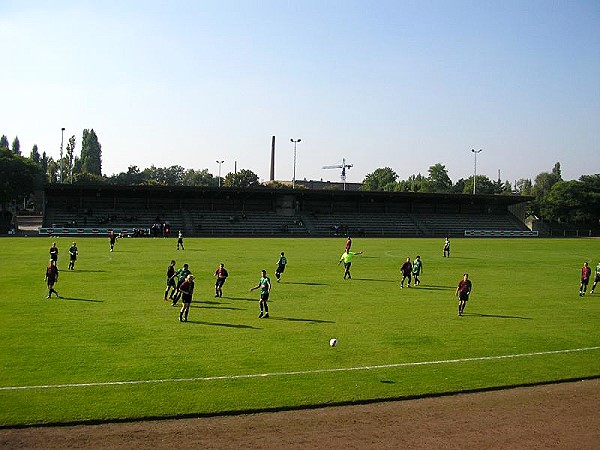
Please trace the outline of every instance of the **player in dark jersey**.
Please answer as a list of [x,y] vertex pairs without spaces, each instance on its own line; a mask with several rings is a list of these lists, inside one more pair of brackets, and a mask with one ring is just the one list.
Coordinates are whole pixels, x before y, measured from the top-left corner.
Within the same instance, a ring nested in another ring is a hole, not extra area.
[[469,274],[465,273],[462,280],[459,283],[457,287],[456,294],[459,298],[458,313],[459,316],[462,316],[466,303],[469,299],[469,295],[472,289],[472,282],[468,279],[468,275]]
[[591,269],[589,266],[587,261],[585,261],[583,266],[581,270],[581,280],[579,290],[579,296],[583,296],[585,295],[591,274]]
[[56,265],[56,261],[51,259],[46,269],[45,278],[46,283],[47,281],[48,293],[47,298],[51,298],[51,294],[54,293],[58,299],[60,298],[58,292],[54,288],[55,283],[58,281],[59,271]]
[[409,257],[408,256],[406,260],[402,265],[400,270],[402,275],[402,279],[400,285],[401,288],[403,288],[404,280],[408,279],[407,287],[411,288],[410,287],[411,282],[412,278],[412,269],[413,267]]
[[180,286],[179,288],[182,294],[182,306],[179,317],[180,322],[187,322],[189,310],[192,299],[194,288],[194,275],[189,274]]
[[113,252],[117,236],[113,230],[112,229],[109,233],[110,251],[111,252]]
[[177,284],[177,292],[173,295],[172,300],[173,298],[172,306],[176,306],[179,299],[182,295],[182,290],[181,292],[180,287],[185,280],[186,280],[187,276],[191,274],[191,271],[189,270],[189,266],[186,262],[181,269],[177,270],[175,275],[178,281]]
[[215,286],[215,297],[222,297],[222,288],[228,276],[228,271],[224,267],[225,264],[221,263],[213,275],[216,277]]
[[50,248],[49,252],[50,256],[50,259],[56,263],[57,265],[57,262],[59,251],[57,247],[55,241]]
[[351,236],[348,235],[347,238],[345,245],[345,251],[348,252],[351,250],[352,242]]
[[450,257],[450,242],[448,237],[445,238],[445,239],[443,251],[443,256],[446,257]]
[[69,264],[68,269],[73,270],[74,270],[75,261],[76,261],[78,254],[78,249],[75,241],[72,245],[69,249],[70,260]]
[[287,263],[287,259],[284,254],[284,252],[281,252],[280,256],[277,262],[277,268],[275,274],[278,283],[279,281],[280,283],[281,275],[285,270]]
[[598,282],[600,282],[600,262],[599,262],[596,267],[595,272],[595,277],[594,281],[590,294],[593,294]]
[[179,231],[178,234],[177,246],[177,250],[181,249],[180,248],[180,246],[182,250],[184,250],[183,235],[182,231]]
[[423,265],[419,255],[418,254],[413,262],[413,264],[412,271],[414,279],[414,285],[416,286],[420,285],[420,281],[419,277],[423,270]]
[[[171,261],[167,269],[166,276],[166,289],[164,295],[164,300],[167,301],[169,296],[171,300],[176,291],[175,270],[175,260],[171,260]],[[170,295],[168,294],[171,289]]]

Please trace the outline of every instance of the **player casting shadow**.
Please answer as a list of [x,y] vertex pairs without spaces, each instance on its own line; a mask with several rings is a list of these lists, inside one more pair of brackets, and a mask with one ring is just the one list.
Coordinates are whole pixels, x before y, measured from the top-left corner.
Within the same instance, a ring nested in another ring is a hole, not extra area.
[[385,384],[395,384],[396,382],[392,380],[380,380],[380,383]]
[[490,314],[470,313],[463,313],[463,316],[467,316],[486,317],[493,318],[512,319],[529,320],[533,320],[533,318],[527,317],[516,316],[494,315]]
[[278,320],[296,322],[320,323],[336,323],[333,321],[322,320],[316,319],[304,319],[298,318],[278,317],[274,317],[269,320]]
[[223,327],[229,328],[246,329],[261,329],[259,328],[247,325],[235,324],[231,324],[219,323],[200,321],[195,321],[191,320],[186,323],[198,324],[201,325],[205,325]]
[[315,286],[326,286],[329,285],[325,283],[307,282],[293,282],[283,281],[282,284],[304,285]]
[[59,299],[64,300],[75,301],[92,302],[96,302],[100,303],[104,302],[102,300],[88,299],[78,298],[66,297],[62,297]]

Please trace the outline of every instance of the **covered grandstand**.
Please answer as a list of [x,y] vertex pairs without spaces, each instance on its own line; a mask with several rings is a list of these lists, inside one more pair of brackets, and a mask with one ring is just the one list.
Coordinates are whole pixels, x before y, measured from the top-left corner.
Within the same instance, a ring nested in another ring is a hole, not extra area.
[[348,234],[377,237],[464,236],[471,232],[485,233],[496,232],[512,235],[528,235],[529,230],[522,221],[525,211],[524,205],[531,197],[501,195],[440,194],[289,189],[254,188],[250,189],[191,187],[85,185],[50,185],[45,188],[41,234],[101,234],[110,228],[127,234],[156,235],[158,225],[162,234],[165,223],[172,232],[182,231],[188,236],[331,236]]

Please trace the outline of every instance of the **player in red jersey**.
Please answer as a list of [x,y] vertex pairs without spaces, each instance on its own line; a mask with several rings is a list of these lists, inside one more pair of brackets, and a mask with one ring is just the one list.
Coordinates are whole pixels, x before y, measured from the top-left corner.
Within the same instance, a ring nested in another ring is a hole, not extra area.
[[410,289],[410,286],[412,278],[412,269],[413,267],[409,257],[407,257],[407,258],[403,265],[402,265],[400,270],[402,274],[402,279],[400,285],[401,288],[403,288],[404,281],[408,278],[408,286]]
[[215,272],[214,276],[216,277],[215,286],[215,297],[222,297],[222,288],[228,276],[228,271],[224,267],[224,263],[221,263]]
[[58,299],[60,298],[58,292],[54,288],[55,283],[58,281],[59,271],[56,265],[56,261],[53,259],[51,259],[49,264],[46,269],[45,277],[45,281],[47,282],[48,289],[48,293],[47,298],[51,298],[51,294],[54,293]]
[[464,272],[463,279],[459,283],[456,290],[456,294],[459,298],[458,313],[459,316],[462,316],[465,307],[472,289],[472,283],[468,278],[468,274]]
[[589,281],[591,274],[591,269],[589,266],[587,261],[585,261],[583,266],[581,270],[581,280],[579,290],[579,294],[580,296],[584,296],[586,292]]

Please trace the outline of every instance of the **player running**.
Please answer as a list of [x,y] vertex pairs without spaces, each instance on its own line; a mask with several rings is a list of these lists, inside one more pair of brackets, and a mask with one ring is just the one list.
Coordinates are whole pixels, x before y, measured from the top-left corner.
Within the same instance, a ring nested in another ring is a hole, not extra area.
[[186,250],[184,248],[183,238],[183,234],[182,231],[179,231],[178,234],[177,246],[177,250],[181,249],[180,248],[180,246],[182,250]]
[[284,254],[284,252],[281,252],[280,256],[276,264],[277,264],[277,268],[275,274],[278,284],[280,281],[281,275],[285,270],[287,263],[287,259]]
[[179,322],[187,322],[188,318],[189,310],[192,299],[194,288],[194,275],[189,274],[180,286],[179,288],[181,293],[182,303],[182,307],[180,311],[179,318]]
[[260,301],[259,299],[260,313],[258,318],[269,318],[268,300],[270,295],[271,285],[270,279],[267,275],[266,269],[261,271],[261,277],[258,283],[255,287],[249,289],[253,291],[260,288]]
[[109,235],[110,248],[110,252],[113,252],[117,237],[117,236],[113,230],[110,230]]
[[469,298],[469,295],[472,289],[472,283],[468,278],[468,274],[464,272],[463,279],[459,283],[457,287],[456,294],[459,299],[458,312],[458,316],[462,316],[464,309]]
[[228,271],[224,267],[225,264],[221,263],[213,275],[216,277],[215,286],[215,297],[222,297],[222,288],[228,276]]

